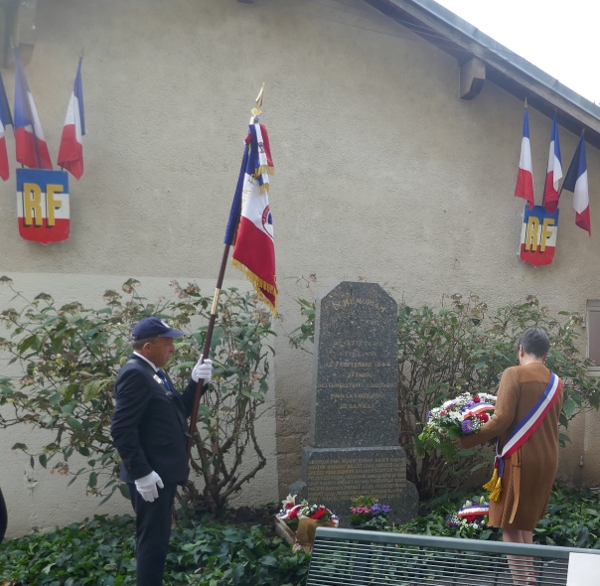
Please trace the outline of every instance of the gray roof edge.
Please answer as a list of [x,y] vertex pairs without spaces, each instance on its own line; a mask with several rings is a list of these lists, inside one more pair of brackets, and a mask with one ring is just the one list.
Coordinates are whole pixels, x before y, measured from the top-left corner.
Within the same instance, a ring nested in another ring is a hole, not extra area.
[[460,17],[433,0],[407,0],[412,4],[425,11],[474,41],[493,54],[508,65],[520,71],[533,80],[545,86],[562,98],[568,101],[596,119],[600,120],[600,107],[560,82],[533,64],[496,41]]

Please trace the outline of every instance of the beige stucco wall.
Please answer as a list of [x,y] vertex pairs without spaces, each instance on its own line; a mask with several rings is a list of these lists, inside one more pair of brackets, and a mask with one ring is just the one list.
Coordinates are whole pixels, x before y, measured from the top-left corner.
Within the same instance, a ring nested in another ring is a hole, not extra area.
[[[307,443],[312,357],[290,348],[286,337],[300,322],[296,298],[310,296],[302,276],[317,274],[316,292],[340,281],[362,277],[379,283],[392,295],[413,304],[436,303],[445,292],[476,293],[494,307],[534,293],[554,309],[585,310],[586,299],[600,297],[594,271],[599,239],[575,227],[570,194],[562,201],[557,253],[552,266],[538,270],[520,263],[517,255],[523,206],[513,195],[522,123],[522,102],[490,83],[474,101],[458,100],[459,69],[454,59],[382,17],[359,0],[345,2],[292,0],[247,4],[231,0],[38,0],[36,49],[26,72],[54,159],[79,54],[84,46],[83,76],[87,132],[84,141],[86,171],[80,182],[71,181],[72,236],[66,243],[44,247],[22,240],[17,233],[14,175],[1,187],[0,272],[58,296],[73,293],[99,298],[109,282],[133,276],[165,285],[170,279],[188,276],[214,284],[222,252],[222,236],[237,175],[248,116],[261,83],[266,82],[263,122],[268,126],[276,172],[271,184],[281,315],[277,328],[274,389],[278,400],[277,457],[264,488],[248,485],[246,502],[264,502],[278,498],[272,484],[278,481],[280,496],[299,475],[300,448]],[[578,473],[580,482],[597,483],[600,479],[600,453],[596,443],[597,416],[581,419],[560,473]],[[97,510],[76,486],[57,491],[57,480],[39,477],[40,507],[50,508],[59,491],[77,505],[59,517],[35,522],[41,527]],[[2,487],[24,520],[12,534],[31,527],[22,491],[27,463],[7,450],[9,432],[2,431],[3,458],[17,462]],[[530,119],[536,190],[542,192],[551,121],[532,109]],[[597,150],[588,146],[592,226],[600,226],[600,158]],[[578,138],[561,128],[560,135],[566,167]],[[12,72],[4,71],[6,90],[12,95]],[[240,278],[231,268],[225,282]],[[583,454],[585,467],[573,469]]]

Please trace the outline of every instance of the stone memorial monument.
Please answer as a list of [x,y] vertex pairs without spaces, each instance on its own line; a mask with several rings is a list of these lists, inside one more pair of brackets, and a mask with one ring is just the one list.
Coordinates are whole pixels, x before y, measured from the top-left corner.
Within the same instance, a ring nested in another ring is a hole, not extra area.
[[406,481],[406,455],[399,442],[397,386],[398,382],[397,349],[397,303],[376,283],[342,282],[320,296],[317,303],[310,431],[310,445],[303,449],[301,479],[290,487],[291,492],[310,502],[326,505],[340,517],[342,525],[348,525],[351,499],[360,496],[375,497],[392,508],[390,522],[404,522],[417,514],[418,495],[415,485]]

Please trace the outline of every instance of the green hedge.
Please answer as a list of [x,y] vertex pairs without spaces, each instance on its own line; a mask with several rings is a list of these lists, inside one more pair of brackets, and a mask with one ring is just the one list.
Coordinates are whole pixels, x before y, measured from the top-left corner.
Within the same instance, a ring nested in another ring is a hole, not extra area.
[[[81,586],[85,585],[112,586],[135,584],[135,523],[131,517],[96,517],[91,521],[72,525],[46,533],[36,533],[0,544],[0,584],[15,586]],[[271,539],[266,536],[266,530],[258,526],[247,528],[207,523],[193,527],[173,530],[170,549],[165,572],[165,586],[267,586],[299,586],[308,572],[310,556],[304,552],[292,553],[289,545],[278,538]]]
[[[114,586],[135,584],[135,521],[129,517],[96,517],[92,520],[44,533],[36,533],[0,544],[0,584],[8,586],[81,586],[85,585]],[[266,529],[260,526],[244,527],[205,522],[199,525],[174,529],[165,574],[165,586],[299,586],[303,584],[309,568],[310,556],[304,552],[292,553],[289,545],[278,538],[268,538]],[[534,543],[600,549],[600,511],[598,495],[587,489],[578,490],[555,486],[552,492],[546,516],[534,531]],[[502,534],[498,529],[463,525],[448,527],[447,516],[457,512],[458,508],[475,495],[453,493],[422,504],[419,518],[390,529],[406,533],[499,540]]]
[[[588,489],[573,489],[555,485],[552,491],[545,516],[538,524],[533,535],[534,543],[546,545],[600,549],[600,500],[598,494]],[[395,527],[391,530],[406,533],[493,540],[501,540],[501,532],[498,528],[480,527],[465,522],[457,525],[449,522],[449,518],[468,500],[473,500],[475,494],[455,493],[442,496],[421,505],[419,517],[401,526]]]

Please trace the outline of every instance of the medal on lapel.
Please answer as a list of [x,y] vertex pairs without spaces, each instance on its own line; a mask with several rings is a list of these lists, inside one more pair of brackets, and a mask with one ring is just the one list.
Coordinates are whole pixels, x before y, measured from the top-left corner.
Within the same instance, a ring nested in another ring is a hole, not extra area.
[[164,383],[162,379],[156,374],[154,374],[153,379],[159,384],[164,385]]

